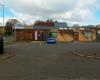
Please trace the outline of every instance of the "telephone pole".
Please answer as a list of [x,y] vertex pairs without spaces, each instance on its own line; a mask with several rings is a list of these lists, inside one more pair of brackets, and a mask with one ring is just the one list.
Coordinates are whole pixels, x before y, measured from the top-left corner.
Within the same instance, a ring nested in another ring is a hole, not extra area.
[[4,5],[5,4],[2,5],[3,9],[3,26],[5,26],[4,22],[5,24],[4,16],[5,18],[5,14],[4,7],[5,9]]
[[5,16],[5,12],[4,7],[5,9],[4,1],[5,0],[3,0],[1,4],[0,5],[1,7],[2,5],[2,20],[3,28],[5,26],[5,22],[4,18]]

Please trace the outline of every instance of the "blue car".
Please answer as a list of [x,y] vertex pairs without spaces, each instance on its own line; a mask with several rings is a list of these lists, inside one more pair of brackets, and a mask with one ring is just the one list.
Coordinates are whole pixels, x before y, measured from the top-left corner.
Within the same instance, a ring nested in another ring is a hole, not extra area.
[[56,44],[56,39],[54,38],[48,38],[47,41],[48,44]]

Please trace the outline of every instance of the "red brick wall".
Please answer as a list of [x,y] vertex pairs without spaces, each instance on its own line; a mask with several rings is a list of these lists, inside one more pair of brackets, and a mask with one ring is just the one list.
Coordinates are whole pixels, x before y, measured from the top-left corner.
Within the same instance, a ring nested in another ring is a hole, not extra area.
[[16,41],[32,41],[32,30],[17,30],[16,33]]

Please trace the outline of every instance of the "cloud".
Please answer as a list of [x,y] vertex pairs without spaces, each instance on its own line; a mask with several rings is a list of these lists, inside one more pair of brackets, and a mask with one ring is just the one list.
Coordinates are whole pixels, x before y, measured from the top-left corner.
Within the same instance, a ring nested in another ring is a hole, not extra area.
[[16,0],[11,0],[9,1],[8,2],[8,6],[12,8],[17,11],[21,11],[20,12],[29,14],[34,15],[39,15],[46,16],[57,13],[62,13],[66,11],[74,8],[75,6],[76,5],[73,3],[77,1],[69,0],[60,0],[62,1],[58,0],[27,0],[29,1],[25,0],[27,1],[23,0],[19,0],[15,1]]
[[91,11],[87,9],[76,9],[78,8],[74,9],[73,11],[67,11],[66,13],[53,15],[51,17],[57,18],[60,19],[60,18],[64,20],[73,21],[78,21],[79,22],[84,21],[88,21],[90,19],[94,19],[94,16],[92,12],[91,14]]
[[60,18],[65,20],[66,21],[75,21],[80,23],[81,22],[90,20],[95,18],[95,16],[94,12],[96,7],[98,7],[95,5],[100,3],[100,1],[98,0],[8,0],[6,3],[7,5],[15,15],[19,18],[21,18],[26,21],[30,19],[29,23],[30,22],[33,20],[39,19],[43,19],[54,18],[60,19]]

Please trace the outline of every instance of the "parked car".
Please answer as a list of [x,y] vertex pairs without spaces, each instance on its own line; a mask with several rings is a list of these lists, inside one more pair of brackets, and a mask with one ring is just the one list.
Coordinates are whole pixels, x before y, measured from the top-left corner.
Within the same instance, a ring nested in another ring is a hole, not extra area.
[[55,38],[51,38],[51,37],[47,39],[47,43],[50,44],[56,44],[56,39]]

